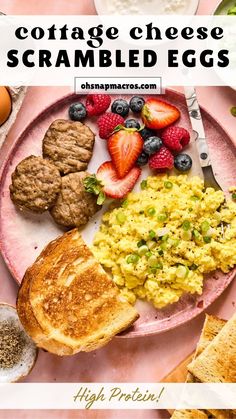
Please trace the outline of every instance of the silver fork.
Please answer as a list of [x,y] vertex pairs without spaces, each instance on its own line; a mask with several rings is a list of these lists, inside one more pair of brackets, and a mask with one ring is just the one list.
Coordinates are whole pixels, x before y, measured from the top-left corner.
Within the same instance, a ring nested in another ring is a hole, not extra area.
[[199,156],[200,162],[201,167],[203,172],[204,180],[205,187],[211,187],[217,190],[223,190],[215,178],[211,163],[211,161],[206,137],[201,114],[196,94],[195,87],[189,86],[185,88],[185,96],[189,113],[192,128],[195,134],[195,141]]

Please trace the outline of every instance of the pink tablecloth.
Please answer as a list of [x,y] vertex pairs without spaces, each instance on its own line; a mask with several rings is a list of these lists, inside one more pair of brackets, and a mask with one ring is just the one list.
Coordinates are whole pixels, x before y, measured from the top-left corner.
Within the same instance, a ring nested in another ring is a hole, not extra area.
[[[87,354],[79,354],[73,357],[61,359],[41,351],[35,368],[27,379],[28,382],[138,382],[154,382],[160,380],[194,349],[199,336],[204,315],[173,331],[156,336],[131,340],[125,340],[115,339],[103,349]],[[93,1],[65,0],[52,0],[37,2],[32,2],[21,0],[1,0],[0,7],[2,12],[9,14],[94,14]],[[61,96],[69,89],[65,88],[41,88],[35,87],[28,90],[25,100],[16,122],[9,135],[1,151],[1,159],[3,159],[9,147],[25,126],[42,108]],[[66,418],[153,418],[160,419],[169,417],[166,412],[150,411],[143,410],[138,412],[110,411],[91,412],[47,411],[34,412],[30,411],[0,411],[0,418],[22,418],[26,419],[35,418],[57,418],[58,416]],[[236,142],[236,119],[231,116],[230,108],[236,105],[236,92],[229,88],[198,88],[199,101],[219,120]],[[208,312],[228,319],[235,310],[236,283],[234,282],[210,308]],[[1,285],[0,290],[0,301],[15,303],[17,287],[1,259],[0,266]],[[218,1],[207,1],[201,0],[198,14],[211,13]]]

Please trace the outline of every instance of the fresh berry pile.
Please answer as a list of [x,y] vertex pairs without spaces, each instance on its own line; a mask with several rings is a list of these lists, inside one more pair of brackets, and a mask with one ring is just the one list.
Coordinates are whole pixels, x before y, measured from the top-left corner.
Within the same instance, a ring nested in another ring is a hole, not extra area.
[[[184,128],[173,124],[180,118],[180,112],[177,107],[160,99],[152,97],[146,100],[139,96],[133,96],[129,102],[122,98],[116,99],[112,102],[110,96],[106,94],[88,94],[85,103],[79,102],[72,104],[69,109],[69,117],[75,121],[83,121],[88,117],[98,117],[97,122],[99,137],[107,141],[107,147],[112,161],[105,162],[99,167],[97,174],[86,178],[85,186],[87,191],[97,194],[100,205],[107,196],[113,198],[121,199],[132,189],[141,173],[141,167],[149,164],[150,169],[162,172],[174,168],[180,172],[188,172],[192,166],[192,158],[187,154],[182,152],[190,141],[190,133]],[[135,117],[128,117],[131,111]]]

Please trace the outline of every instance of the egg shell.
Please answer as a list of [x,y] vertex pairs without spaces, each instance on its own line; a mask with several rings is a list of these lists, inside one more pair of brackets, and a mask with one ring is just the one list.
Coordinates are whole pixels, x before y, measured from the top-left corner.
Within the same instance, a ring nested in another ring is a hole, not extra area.
[[12,109],[12,101],[9,92],[6,87],[0,86],[0,126],[4,124],[9,117],[10,114]]

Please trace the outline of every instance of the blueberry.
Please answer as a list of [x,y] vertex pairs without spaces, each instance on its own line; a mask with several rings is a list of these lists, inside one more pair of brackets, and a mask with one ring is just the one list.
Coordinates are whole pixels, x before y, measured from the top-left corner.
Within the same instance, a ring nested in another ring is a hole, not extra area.
[[155,136],[151,136],[144,142],[143,151],[149,155],[151,155],[155,153],[160,150],[163,144],[161,139],[159,137]]
[[131,110],[135,113],[140,113],[145,103],[145,100],[141,97],[137,96],[133,96],[135,97],[132,97],[129,103],[129,106]]
[[143,166],[147,164],[149,159],[148,153],[147,155],[145,152],[142,152],[139,156],[136,162],[137,165],[139,166]]
[[112,107],[111,108],[112,112],[119,115],[123,117],[126,117],[128,115],[129,111],[129,106],[127,102],[123,99],[117,99],[112,103]]
[[174,161],[174,165],[177,170],[181,172],[185,172],[190,170],[192,166],[192,161],[191,157],[187,154],[179,154],[175,157]]
[[140,131],[140,133],[141,135],[144,140],[145,140],[150,137],[153,136],[155,136],[155,132],[152,130],[145,127]]
[[124,122],[126,123],[124,124],[126,128],[135,128],[139,130],[140,128],[140,124],[137,120],[133,119],[128,119]]
[[71,120],[77,121],[81,121],[85,119],[87,115],[87,112],[85,106],[80,102],[76,103],[75,103],[71,105],[70,104],[69,111],[69,116]]

